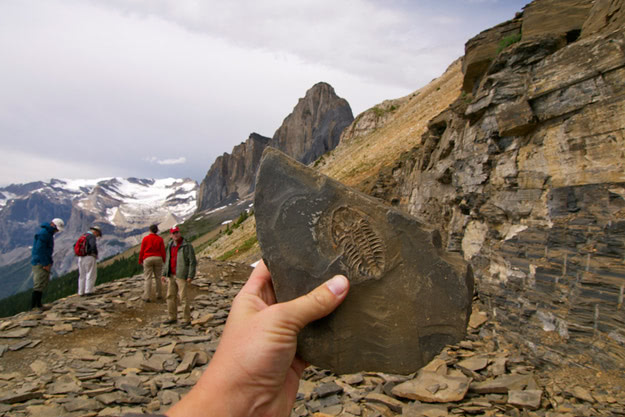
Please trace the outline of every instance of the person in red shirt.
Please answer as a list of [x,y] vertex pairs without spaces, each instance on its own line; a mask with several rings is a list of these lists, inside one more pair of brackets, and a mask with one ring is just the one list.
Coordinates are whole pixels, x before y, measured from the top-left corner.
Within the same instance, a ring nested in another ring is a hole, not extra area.
[[[144,292],[142,297],[145,302],[152,302],[163,299],[163,293],[160,279],[164,262],[166,258],[165,246],[163,238],[158,235],[158,226],[154,224],[149,227],[150,233],[143,238],[141,245],[139,256],[139,263],[143,265],[144,271]],[[152,283],[153,279],[155,283],[155,287],[156,296],[152,288]]]

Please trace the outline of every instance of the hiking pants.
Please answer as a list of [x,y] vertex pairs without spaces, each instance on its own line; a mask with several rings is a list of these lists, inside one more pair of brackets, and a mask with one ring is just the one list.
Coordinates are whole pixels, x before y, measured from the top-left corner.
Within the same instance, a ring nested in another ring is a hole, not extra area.
[[180,279],[173,276],[168,278],[167,303],[169,318],[171,320],[177,320],[177,311],[179,302],[178,297],[183,308],[183,322],[190,322],[191,317],[190,312],[189,298],[187,281],[184,279]]
[[96,257],[90,255],[78,257],[78,267],[79,271],[78,286],[78,294],[81,295],[93,293],[95,284],[97,278]]
[[49,281],[50,272],[44,269],[42,265],[38,264],[32,266],[33,278],[34,283],[33,288],[34,292],[35,291],[43,292],[47,286]]
[[[161,282],[161,276],[163,264],[163,259],[159,256],[151,256],[143,260],[144,278],[144,292],[142,297],[144,301],[155,301],[155,298],[161,300],[163,297]],[[152,283],[153,279],[156,296],[154,294]]]

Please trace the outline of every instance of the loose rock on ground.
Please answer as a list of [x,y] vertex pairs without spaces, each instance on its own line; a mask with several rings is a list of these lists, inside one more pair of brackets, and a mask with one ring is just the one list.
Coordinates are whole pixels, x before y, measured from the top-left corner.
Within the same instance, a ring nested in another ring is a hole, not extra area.
[[[50,310],[39,313],[29,312],[0,320],[0,416],[107,416],[133,412],[164,412],[193,386],[210,360],[218,344],[232,299],[242,286],[250,269],[246,267],[202,260],[200,271],[211,271],[211,275],[201,274],[195,282],[193,306],[193,324],[188,327],[162,325],[165,316],[165,303],[143,303],[140,299],[143,281],[141,275],[98,286],[96,295],[89,297],[71,296],[53,303]],[[443,416],[466,415],[502,416],[543,416],[548,417],[625,415],[625,382],[606,371],[591,369],[583,365],[554,368],[515,338],[513,330],[503,331],[479,309],[477,299],[466,339],[456,345],[448,346],[425,367],[415,374],[400,375],[371,372],[336,375],[327,370],[311,367],[305,371],[291,416]],[[224,281],[219,269],[232,271]]]

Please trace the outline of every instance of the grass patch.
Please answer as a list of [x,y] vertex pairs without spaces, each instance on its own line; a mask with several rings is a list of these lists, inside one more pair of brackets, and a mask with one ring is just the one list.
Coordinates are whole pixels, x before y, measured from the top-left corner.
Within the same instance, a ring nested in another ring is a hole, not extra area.
[[497,55],[498,54],[509,46],[520,41],[522,36],[521,33],[511,35],[507,36],[500,40],[497,51]]
[[372,108],[373,113],[375,114],[377,118],[379,118],[383,116],[387,113],[391,113],[397,110],[398,106],[394,105],[394,104],[385,109],[377,106],[376,106]]
[[234,256],[250,249],[257,243],[257,238],[258,237],[254,236],[246,240],[243,244],[236,248],[228,251],[219,257],[218,256],[218,260],[225,261]]

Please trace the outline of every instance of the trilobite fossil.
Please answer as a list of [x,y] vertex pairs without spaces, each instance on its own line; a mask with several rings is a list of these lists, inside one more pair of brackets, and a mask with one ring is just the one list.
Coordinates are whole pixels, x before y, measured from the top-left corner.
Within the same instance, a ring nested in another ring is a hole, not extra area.
[[382,277],[385,269],[385,249],[383,241],[364,214],[357,210],[347,207],[340,207],[334,211],[332,218],[332,224],[331,228],[333,240],[338,249],[342,252],[345,261],[351,272],[361,276],[378,279]]

